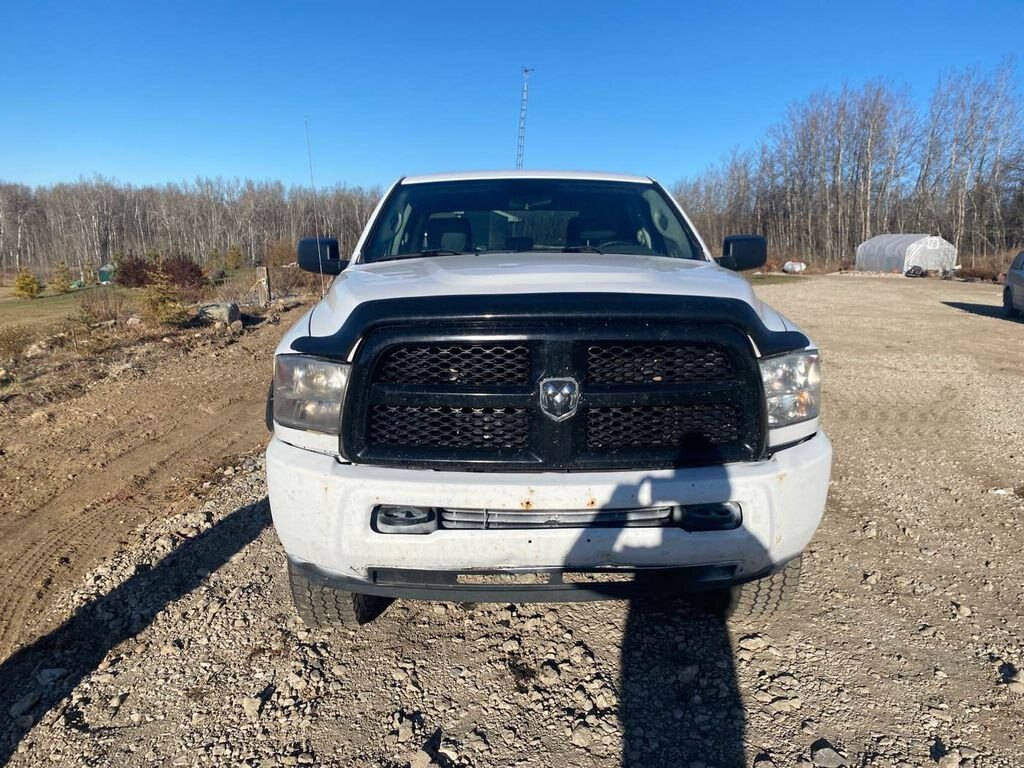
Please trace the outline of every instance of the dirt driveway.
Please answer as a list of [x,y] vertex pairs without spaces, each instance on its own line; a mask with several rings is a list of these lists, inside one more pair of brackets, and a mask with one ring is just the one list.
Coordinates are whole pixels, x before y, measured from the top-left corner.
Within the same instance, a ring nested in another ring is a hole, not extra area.
[[[803,588],[789,615],[769,626],[727,626],[694,611],[623,603],[465,606],[400,602],[359,634],[309,632],[296,620],[288,601],[282,551],[270,527],[258,453],[238,461],[229,476],[218,475],[206,499],[162,499],[164,478],[198,447],[212,440],[221,455],[260,440],[259,408],[272,338],[252,338],[229,359],[153,380],[143,404],[126,389],[112,418],[90,416],[45,444],[53,455],[81,449],[74,439],[88,423],[104,424],[119,462],[149,456],[110,486],[112,513],[80,509],[100,493],[48,512],[49,481],[40,469],[18,496],[34,514],[0,520],[3,554],[12,569],[0,591],[4,637],[22,647],[0,663],[0,763],[69,765],[693,766],[1024,766],[1022,652],[1024,549],[1024,324],[1000,318],[998,288],[937,281],[831,276],[763,286],[760,294],[810,331],[824,352],[827,426],[837,457],[826,520],[806,555]],[[50,590],[44,604],[31,597],[42,563],[58,563],[70,549],[77,569]],[[203,413],[196,413],[195,376],[237,377]],[[127,480],[133,473],[144,477],[137,491]],[[160,448],[169,429],[180,437]]]

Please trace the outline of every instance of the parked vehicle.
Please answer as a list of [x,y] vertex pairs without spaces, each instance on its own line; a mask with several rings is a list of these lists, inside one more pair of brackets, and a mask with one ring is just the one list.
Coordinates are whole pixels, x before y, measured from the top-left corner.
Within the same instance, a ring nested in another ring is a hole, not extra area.
[[1003,305],[1008,317],[1019,317],[1024,308],[1024,251],[1020,251],[1013,260],[1006,274],[1003,296]]
[[714,259],[675,200],[651,178],[620,175],[516,171],[403,178],[388,190],[349,258],[342,258],[334,238],[306,239],[297,248],[300,267],[336,276],[328,293],[283,338],[276,352],[267,466],[271,515],[286,552],[295,604],[307,623],[359,625],[378,615],[392,598],[486,601],[567,600],[702,592],[706,602],[731,614],[766,617],[788,601],[798,584],[802,551],[816,530],[825,506],[833,452],[820,423],[820,352],[802,330],[755,296],[749,283],[734,272],[764,265],[767,245],[761,236],[726,237],[722,256]]

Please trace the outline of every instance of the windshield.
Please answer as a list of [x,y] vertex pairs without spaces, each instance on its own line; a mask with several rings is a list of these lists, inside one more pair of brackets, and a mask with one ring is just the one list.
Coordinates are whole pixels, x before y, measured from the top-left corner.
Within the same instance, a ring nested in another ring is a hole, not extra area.
[[661,188],[652,183],[559,179],[490,179],[406,184],[395,187],[362,250],[364,260],[370,262],[422,255],[495,252],[589,252],[655,255],[688,259],[702,259],[697,241]]

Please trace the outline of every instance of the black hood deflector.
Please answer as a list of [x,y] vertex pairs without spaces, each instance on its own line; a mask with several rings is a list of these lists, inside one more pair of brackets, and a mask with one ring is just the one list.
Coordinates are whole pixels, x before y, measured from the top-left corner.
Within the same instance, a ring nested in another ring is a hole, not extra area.
[[565,327],[584,322],[593,328],[595,322],[611,329],[623,320],[624,340],[628,340],[630,328],[638,322],[730,325],[738,328],[751,338],[762,356],[770,356],[806,348],[810,340],[799,331],[772,331],[766,327],[752,306],[741,300],[732,298],[651,294],[587,293],[546,293],[409,297],[366,301],[355,308],[338,331],[328,336],[304,336],[293,341],[291,347],[295,352],[326,357],[347,359],[360,339],[382,328],[412,325],[428,325],[439,330],[455,328],[468,331],[492,332],[510,324]]

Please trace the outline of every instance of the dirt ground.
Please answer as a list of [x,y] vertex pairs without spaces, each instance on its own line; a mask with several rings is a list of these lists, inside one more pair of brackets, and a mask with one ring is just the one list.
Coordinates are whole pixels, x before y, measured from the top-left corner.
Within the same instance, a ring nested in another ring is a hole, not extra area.
[[[762,286],[758,293],[807,329],[823,350],[826,428],[836,447],[827,518],[805,556],[802,589],[788,614],[770,625],[728,625],[684,606],[617,603],[467,606],[400,601],[359,633],[309,631],[299,623],[289,603],[283,553],[270,526],[260,456],[247,451],[263,441],[262,410],[271,349],[283,327],[263,326],[224,350],[187,352],[132,379],[80,397],[29,421],[2,424],[0,552],[6,565],[0,581],[0,765],[74,765],[619,766],[1024,766],[1022,648],[1024,561],[1024,323],[1002,319],[995,286],[923,280],[829,276]],[[226,472],[209,473],[236,455]]]
[[294,309],[279,326],[265,322],[238,338],[205,329],[179,331],[146,344],[133,344],[82,363],[65,363],[32,381],[43,397],[14,397],[0,403],[0,564],[0,657],[47,628],[46,609],[50,596],[77,583],[85,569],[109,556],[134,526],[193,506],[202,481],[240,454],[265,443],[264,409],[273,351],[282,330],[300,314]]

